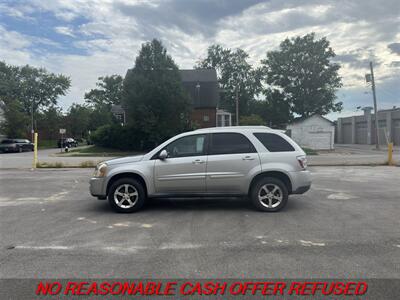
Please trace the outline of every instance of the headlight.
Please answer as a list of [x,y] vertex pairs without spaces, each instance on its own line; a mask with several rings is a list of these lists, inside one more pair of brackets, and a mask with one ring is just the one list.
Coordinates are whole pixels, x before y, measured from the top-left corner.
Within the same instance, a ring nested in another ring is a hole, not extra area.
[[94,176],[95,177],[104,177],[106,173],[107,169],[107,164],[105,163],[101,163],[97,165],[95,169]]

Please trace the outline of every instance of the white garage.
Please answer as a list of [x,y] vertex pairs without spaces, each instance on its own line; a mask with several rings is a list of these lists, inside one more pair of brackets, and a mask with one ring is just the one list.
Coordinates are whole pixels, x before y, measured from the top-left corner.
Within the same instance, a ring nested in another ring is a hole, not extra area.
[[327,119],[322,116],[316,114],[311,116],[307,118],[298,118],[294,120],[294,122],[287,126],[288,133],[300,146],[316,150],[330,150],[334,148],[334,132],[335,128],[333,122]]

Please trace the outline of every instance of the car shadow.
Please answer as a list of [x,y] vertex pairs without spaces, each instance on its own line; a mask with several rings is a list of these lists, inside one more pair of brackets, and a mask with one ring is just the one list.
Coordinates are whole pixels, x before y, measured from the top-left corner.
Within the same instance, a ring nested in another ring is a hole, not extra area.
[[[141,211],[146,212],[177,211],[250,211],[264,213],[254,209],[249,199],[245,197],[239,198],[230,197],[228,198],[223,198],[220,197],[216,198],[153,198],[147,199],[145,204]],[[110,207],[107,200],[102,201],[98,201],[91,205],[92,209],[91,210],[103,213],[115,213]],[[292,198],[288,202],[285,208],[279,212],[298,211],[305,209],[302,204],[298,199]]]

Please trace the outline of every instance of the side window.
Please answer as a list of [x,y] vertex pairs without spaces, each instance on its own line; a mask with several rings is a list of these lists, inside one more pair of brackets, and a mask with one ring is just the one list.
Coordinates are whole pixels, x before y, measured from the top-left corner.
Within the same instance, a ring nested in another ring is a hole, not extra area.
[[241,134],[237,133],[213,133],[211,136],[211,142],[210,155],[229,154],[248,153],[257,152],[252,144],[248,139],[248,138]]
[[254,133],[254,136],[265,146],[268,151],[273,152],[286,152],[295,151],[295,150],[291,144],[289,143],[283,138],[276,134],[270,133]]
[[205,154],[205,135],[192,135],[190,136],[183,137],[174,141],[165,147],[165,149],[168,153],[169,158],[181,157],[196,156]]

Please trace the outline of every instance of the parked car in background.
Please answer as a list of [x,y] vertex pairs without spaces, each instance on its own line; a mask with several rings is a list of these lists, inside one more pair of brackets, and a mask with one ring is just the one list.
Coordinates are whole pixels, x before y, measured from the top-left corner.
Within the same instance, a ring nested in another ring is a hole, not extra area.
[[33,151],[34,149],[34,144],[29,141],[30,140],[24,139],[4,139],[0,144],[0,152],[14,152]]
[[139,210],[148,197],[218,197],[247,196],[255,207],[262,211],[273,212],[281,209],[287,204],[289,194],[302,194],[309,190],[311,183],[310,173],[307,169],[307,162],[305,153],[295,142],[282,132],[263,126],[240,126],[236,127],[222,127],[201,129],[181,134],[170,139],[145,155],[108,160],[98,165],[90,182],[90,193],[102,200],[108,198],[110,206],[117,212],[133,212]]
[[59,139],[57,144],[59,148],[63,148],[66,147],[70,148],[72,147],[76,147],[78,146],[78,142],[75,139],[71,138],[62,138],[64,139]]

